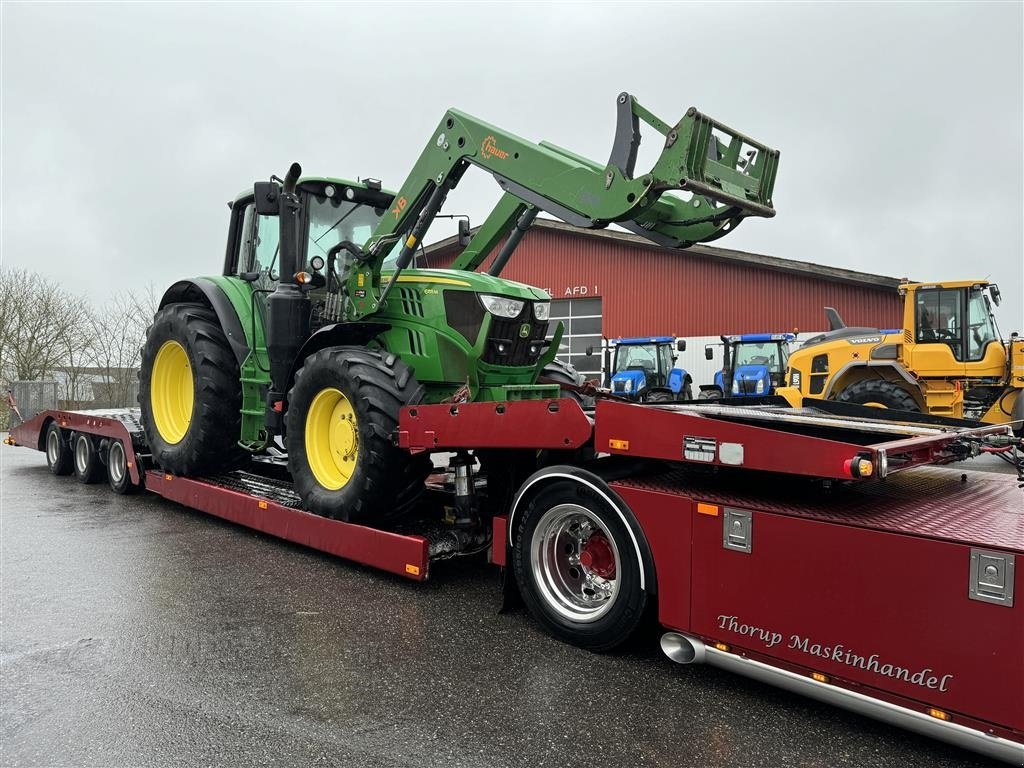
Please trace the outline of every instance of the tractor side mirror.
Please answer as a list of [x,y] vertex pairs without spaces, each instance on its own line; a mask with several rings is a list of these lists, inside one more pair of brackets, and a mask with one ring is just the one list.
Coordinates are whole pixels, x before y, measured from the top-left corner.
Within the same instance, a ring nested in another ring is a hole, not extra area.
[[686,339],[680,339],[676,341],[676,350],[679,352],[684,352],[686,349]]
[[714,355],[713,350],[710,346],[705,346],[705,359],[711,361],[709,360],[713,360]]
[[280,189],[279,185],[275,182],[269,181],[263,182],[255,182],[254,187],[255,205],[257,214],[264,216],[275,216],[279,215],[279,202],[278,200]]
[[470,228],[470,221],[465,218],[460,218],[458,221],[458,242],[460,246],[464,248],[467,247],[472,239]]

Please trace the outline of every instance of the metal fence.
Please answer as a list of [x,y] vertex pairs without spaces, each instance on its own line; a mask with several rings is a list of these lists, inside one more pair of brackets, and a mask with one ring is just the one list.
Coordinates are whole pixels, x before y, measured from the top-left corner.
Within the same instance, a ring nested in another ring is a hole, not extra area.
[[[58,407],[58,383],[54,381],[12,381],[8,386],[22,418],[27,420],[41,411]],[[0,428],[7,429],[13,423],[17,423],[17,415],[9,411],[6,405],[6,398],[4,398],[4,407],[0,415]]]

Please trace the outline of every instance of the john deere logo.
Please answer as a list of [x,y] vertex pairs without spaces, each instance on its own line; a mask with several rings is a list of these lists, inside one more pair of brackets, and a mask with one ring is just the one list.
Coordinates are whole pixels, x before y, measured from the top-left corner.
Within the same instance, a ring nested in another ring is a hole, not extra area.
[[519,330],[519,334],[521,338],[526,338],[530,335],[531,327],[529,323],[525,323],[521,325]]

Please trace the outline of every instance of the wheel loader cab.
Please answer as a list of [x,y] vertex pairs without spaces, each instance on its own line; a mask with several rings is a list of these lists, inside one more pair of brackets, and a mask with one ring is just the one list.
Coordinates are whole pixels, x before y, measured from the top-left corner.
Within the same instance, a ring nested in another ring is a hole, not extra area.
[[969,284],[956,283],[909,287],[905,309],[905,329],[913,329],[914,343],[904,345],[905,365],[922,377],[945,376],[1002,376],[1006,362],[1005,351],[992,315],[991,286],[977,283]]

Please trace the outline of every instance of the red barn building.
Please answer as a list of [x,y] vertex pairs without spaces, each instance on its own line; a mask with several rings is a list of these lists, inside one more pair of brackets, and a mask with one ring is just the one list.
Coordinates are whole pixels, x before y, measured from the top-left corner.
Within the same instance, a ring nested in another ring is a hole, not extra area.
[[[601,339],[665,334],[691,340],[681,364],[693,373],[696,383],[705,383],[716,366],[704,363],[703,343],[724,334],[800,331],[801,335],[826,329],[823,306],[835,306],[848,324],[888,328],[900,326],[902,303],[897,291],[899,279],[717,247],[698,245],[685,250],[664,249],[632,234],[611,230],[583,230],[558,222],[538,219],[525,235],[501,276],[547,289],[554,299],[551,316],[567,324],[563,352],[580,371],[594,374],[600,366],[600,355],[586,356],[587,347],[599,348]],[[448,267],[461,250],[455,237],[430,246],[419,259],[419,266]]]

